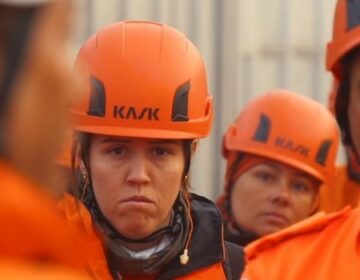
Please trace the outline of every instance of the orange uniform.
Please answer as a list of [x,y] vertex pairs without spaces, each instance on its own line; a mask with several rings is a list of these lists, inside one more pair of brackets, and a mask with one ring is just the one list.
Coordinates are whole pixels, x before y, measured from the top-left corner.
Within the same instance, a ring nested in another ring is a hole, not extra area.
[[[59,206],[66,216],[70,223],[75,224],[86,229],[88,236],[92,240],[88,242],[89,248],[89,260],[88,267],[90,268],[91,272],[95,279],[108,280],[113,279],[109,270],[101,239],[97,235],[94,231],[91,216],[89,212],[81,202],[76,202],[74,198],[70,195],[65,195]],[[171,279],[186,280],[196,279],[201,280],[216,279],[223,280],[227,279],[224,267],[225,264],[221,261],[217,262],[215,260],[213,265],[201,267],[202,266],[192,266],[191,272],[178,277],[171,277]],[[166,279],[170,279],[162,276],[156,277],[147,277],[141,276],[137,277],[133,276],[121,275],[121,280],[143,280]],[[174,266],[173,260],[165,269],[166,270]],[[174,261],[178,264],[178,259]],[[169,275],[168,271],[166,275]]]
[[0,236],[0,279],[90,279],[84,275],[84,268],[86,253],[81,245],[81,240],[74,230],[68,227],[57,211],[55,204],[46,194],[39,191],[39,187],[31,183],[6,164],[1,161],[0,166],[0,221],[2,225]]
[[247,263],[246,269],[241,280],[283,280],[312,279],[317,280],[360,279],[360,267],[359,263],[360,255],[360,206],[352,210],[348,206],[344,210],[338,213],[326,215],[319,213],[312,217],[281,232],[266,237],[246,247]]
[[74,197],[68,194],[65,194],[63,200],[61,200],[59,204],[59,208],[64,214],[69,223],[74,225],[80,228],[85,229],[85,233],[87,236],[88,244],[88,266],[91,272],[95,279],[108,280],[113,279],[109,271],[106,258],[101,239],[97,236],[93,229],[92,219],[90,214],[83,204],[75,201]]

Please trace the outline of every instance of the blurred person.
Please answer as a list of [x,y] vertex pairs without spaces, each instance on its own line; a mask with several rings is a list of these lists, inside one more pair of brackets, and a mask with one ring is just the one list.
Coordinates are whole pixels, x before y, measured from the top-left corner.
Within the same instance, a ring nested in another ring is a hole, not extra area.
[[227,161],[225,184],[223,193],[218,200],[218,205],[222,211],[224,219],[224,229],[225,239],[238,244],[244,246],[260,237],[273,233],[305,219],[317,211],[319,204],[319,188],[329,188],[325,185],[329,183],[335,170],[335,163],[339,141],[339,134],[336,122],[330,112],[323,106],[310,98],[285,90],[272,90],[262,95],[251,102],[242,110],[234,122],[229,127],[223,138],[223,155]]
[[[333,179],[329,188],[322,188],[320,192],[320,205],[319,210],[324,211],[328,213],[342,210],[346,206],[356,207],[358,203],[360,191],[360,173],[355,170],[360,170],[357,166],[357,160],[354,160],[354,153],[351,148],[351,145],[345,142],[345,150],[346,160],[345,162],[341,161],[337,163],[337,168]],[[335,106],[338,89],[338,83],[335,77],[333,78],[331,90],[329,96],[329,109],[335,116],[336,110]]]
[[[61,153],[57,156],[56,163],[58,169],[58,173],[59,177],[58,181],[65,190],[65,192],[71,191],[72,171],[71,157],[71,153],[73,142],[73,132],[72,130],[68,130],[65,134],[65,145]],[[61,204],[61,200],[60,199],[60,204]],[[61,209],[62,209],[61,205],[60,208]],[[62,191],[61,196],[63,193]]]
[[[280,233],[265,237],[246,248],[247,265],[242,280],[255,279],[278,280],[315,279],[320,280],[345,279],[354,280],[360,279],[360,206],[353,209],[349,206],[339,212],[327,215],[319,214]],[[327,44],[326,64],[327,68],[336,78],[339,85],[335,106],[336,110],[336,117],[343,133],[342,137],[344,142],[352,152],[355,167],[359,163],[360,143],[360,128],[359,124],[360,112],[360,96],[359,92],[360,76],[360,1],[338,0],[335,12],[332,40]]]
[[[65,198],[63,207],[71,221],[86,224],[87,228],[94,233],[92,247],[94,251],[89,265],[96,279],[239,279],[243,254],[241,248],[224,241],[221,214],[217,207],[209,199],[190,193],[188,178],[191,160],[198,145],[197,139],[205,137],[209,134],[212,122],[212,99],[208,92],[205,68],[199,52],[184,34],[169,26],[154,22],[138,21],[124,21],[107,26],[87,40],[79,52],[78,60],[86,65],[90,82],[86,102],[72,110],[76,122],[73,155],[75,187],[73,191],[75,198],[69,195]],[[105,249],[102,254],[99,247]]]
[[82,250],[81,241],[75,230],[68,226],[57,210],[55,200],[50,196],[58,192],[55,188],[57,177],[55,163],[56,154],[62,149],[63,134],[67,126],[68,104],[79,93],[71,65],[66,63],[65,43],[70,29],[69,21],[73,3],[67,0],[57,1],[42,1],[0,0],[0,123],[1,127],[0,144],[0,221],[2,225],[0,236],[0,279],[88,279],[82,271],[85,264],[86,252]]

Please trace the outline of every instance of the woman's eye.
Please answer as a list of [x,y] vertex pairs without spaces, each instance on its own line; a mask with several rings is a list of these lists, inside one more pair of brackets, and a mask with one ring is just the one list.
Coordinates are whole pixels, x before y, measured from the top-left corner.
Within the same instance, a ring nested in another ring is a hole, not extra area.
[[310,191],[310,187],[305,183],[301,183],[299,181],[298,183],[294,183],[293,185],[293,189],[298,192],[308,192]]
[[111,149],[111,154],[115,155],[119,156],[117,155],[122,155],[124,153],[124,149],[122,147],[119,147]]
[[157,147],[159,148],[155,148],[153,151],[156,156],[162,156],[166,154],[167,154],[167,150],[165,148]]
[[271,181],[275,179],[273,175],[271,173],[263,172],[259,172],[257,175],[257,177],[264,181]]

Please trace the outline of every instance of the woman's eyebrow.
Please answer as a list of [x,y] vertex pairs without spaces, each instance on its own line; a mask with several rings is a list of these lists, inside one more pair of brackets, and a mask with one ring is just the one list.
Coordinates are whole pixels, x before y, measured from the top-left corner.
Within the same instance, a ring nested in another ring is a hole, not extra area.
[[127,139],[112,137],[107,137],[103,139],[100,142],[100,144],[107,143],[131,143],[132,141]]
[[153,140],[149,142],[152,144],[172,144],[177,145],[181,143],[179,141],[169,140]]

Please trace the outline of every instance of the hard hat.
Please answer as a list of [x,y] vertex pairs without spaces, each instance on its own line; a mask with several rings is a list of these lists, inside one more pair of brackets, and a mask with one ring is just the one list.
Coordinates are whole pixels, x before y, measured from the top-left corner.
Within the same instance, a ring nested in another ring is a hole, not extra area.
[[89,39],[82,47],[76,61],[83,66],[89,78],[89,86],[85,96],[84,102],[72,110],[76,125],[76,130],[91,133],[119,136],[156,138],[181,139],[193,139],[208,136],[212,121],[212,99],[208,92],[205,68],[200,54],[194,45],[186,38],[184,34],[169,26],[155,22],[137,21],[124,21],[107,26]]
[[334,19],[333,26],[333,32],[331,41],[327,44],[326,62],[326,66],[329,71],[333,72],[334,75],[339,78],[341,73],[341,63],[342,58],[354,48],[360,45],[360,1],[338,0],[336,6]]
[[223,139],[223,151],[226,158],[230,151],[241,152],[253,154],[275,160],[296,168],[318,179],[322,182],[327,182],[332,175],[334,171],[339,139],[339,133],[336,122],[331,114],[324,106],[307,97],[283,90],[273,90],[257,98],[247,105],[227,131]]

